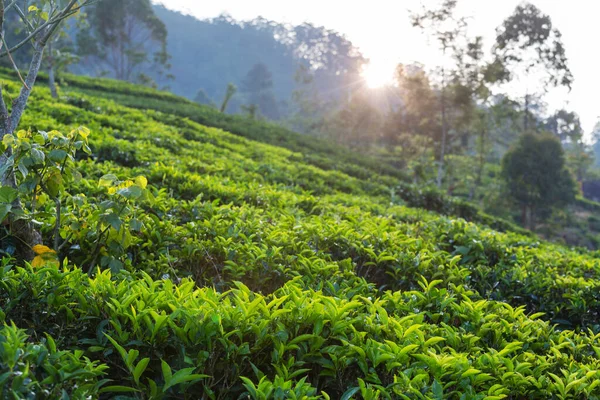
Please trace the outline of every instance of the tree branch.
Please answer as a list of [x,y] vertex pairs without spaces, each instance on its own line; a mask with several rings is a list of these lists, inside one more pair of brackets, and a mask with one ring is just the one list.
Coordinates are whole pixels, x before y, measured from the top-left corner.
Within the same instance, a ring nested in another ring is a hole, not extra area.
[[30,65],[27,77],[18,97],[14,102],[11,117],[11,125],[15,130],[18,126],[21,118],[34,85],[40,69],[43,58],[44,47],[38,45],[35,49]]
[[[7,53],[10,61],[19,78],[24,86],[27,86],[20,72],[18,67],[15,62],[10,52],[7,49]],[[1,41],[4,46],[8,49],[8,46],[5,39],[3,34],[0,34],[1,36]]]
[[30,33],[34,31],[35,29],[24,13],[18,5],[15,5],[16,10],[19,15],[24,23],[28,26],[28,33]]
[[79,0],[72,0],[67,7],[66,7],[55,17],[51,18],[43,24],[38,27],[19,43],[11,48],[6,50],[0,54],[0,58],[7,56],[8,52],[13,53],[34,39],[41,32],[49,28],[44,37],[45,43],[47,41],[57,28],[57,24],[75,14],[84,7],[101,1],[102,0],[89,0],[78,6],[74,7],[72,6]]
[[10,118],[6,104],[3,97],[3,89],[1,84],[0,87],[0,124],[1,124],[0,128],[2,135],[9,133],[11,132],[10,125]]

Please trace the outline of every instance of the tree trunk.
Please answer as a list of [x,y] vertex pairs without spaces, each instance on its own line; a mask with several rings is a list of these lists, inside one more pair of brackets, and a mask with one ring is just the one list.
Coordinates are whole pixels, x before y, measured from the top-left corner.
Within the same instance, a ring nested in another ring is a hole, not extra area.
[[49,74],[49,85],[52,97],[54,99],[58,98],[58,94],[56,85],[55,76],[55,71],[53,66],[51,65],[48,72]]
[[445,69],[442,69],[442,79],[441,102],[442,124],[442,139],[438,169],[437,178],[437,187],[441,188],[442,184],[445,160],[445,155],[447,135],[447,125],[445,97]]
[[522,213],[521,217],[522,221],[522,225],[526,230],[528,227],[528,208],[526,205],[522,205],[522,210],[521,208]]
[[[479,155],[478,165],[477,169],[475,182],[472,186],[469,196],[469,200],[473,200],[476,188],[480,186],[482,182],[483,171],[485,167],[485,150],[487,133],[487,129],[484,127],[480,132]],[[488,126],[485,123],[484,126]]]
[[524,132],[527,132],[529,128],[529,96],[530,95],[526,94],[525,99],[524,122]]
[[51,93],[52,98],[57,99],[58,95],[56,84],[55,75],[54,56],[53,54],[52,43],[49,43],[48,46],[49,57],[47,59],[49,67],[48,70],[49,82],[49,86]]

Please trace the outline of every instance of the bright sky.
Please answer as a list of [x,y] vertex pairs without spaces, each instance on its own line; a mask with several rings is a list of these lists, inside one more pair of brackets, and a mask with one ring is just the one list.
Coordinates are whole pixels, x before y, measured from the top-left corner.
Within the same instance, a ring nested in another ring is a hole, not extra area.
[[[409,25],[409,10],[419,10],[421,0],[372,0],[368,2],[340,0],[309,0],[295,1],[269,0],[222,0],[211,2],[192,0],[159,0],[168,7],[179,10],[201,18],[214,17],[225,12],[237,19],[251,19],[259,15],[275,21],[299,24],[306,21],[332,29],[344,34],[371,60],[371,71],[377,71],[383,81],[390,78],[396,63],[422,62],[428,66],[435,66],[436,52],[434,46],[429,46],[426,37]],[[570,94],[565,90],[553,90],[546,97],[550,110],[563,107],[574,110],[580,114],[585,131],[590,133],[600,115],[597,99],[600,94],[600,52],[596,51],[595,35],[600,11],[600,0],[530,0],[544,12],[550,15],[555,26],[561,30],[571,69],[575,77],[575,83]],[[492,44],[496,27],[511,13],[522,0],[458,0],[461,14],[474,17],[469,21],[470,35],[482,35],[486,40],[486,49]],[[424,0],[424,4],[437,4],[432,0]]]

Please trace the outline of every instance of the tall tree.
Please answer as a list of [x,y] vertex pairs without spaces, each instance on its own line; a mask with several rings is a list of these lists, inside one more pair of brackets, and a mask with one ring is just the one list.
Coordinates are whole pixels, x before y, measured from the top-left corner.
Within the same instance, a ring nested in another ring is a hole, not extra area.
[[553,133],[561,142],[566,153],[568,166],[572,170],[580,184],[582,184],[589,169],[594,164],[594,157],[592,148],[585,143],[583,139],[584,132],[579,117],[576,113],[561,109],[556,112],[545,121],[545,125],[546,129]]
[[227,109],[227,107],[229,103],[237,91],[237,87],[233,84],[229,83],[227,87],[225,95],[222,103],[220,107],[220,112],[224,114]]
[[[69,32],[69,25],[63,24],[62,26],[50,40],[48,44],[44,59],[44,64],[48,72],[48,82],[52,97],[57,99],[58,93],[56,82],[57,75],[62,69],[67,69],[69,65],[72,65],[78,62],[80,58],[77,54],[76,44]],[[80,12],[75,18],[77,29],[88,29],[87,16]]]
[[441,139],[438,164],[438,170],[436,182],[438,187],[441,187],[443,179],[448,131],[449,130],[446,93],[447,77],[447,62],[446,58],[449,52],[453,50],[457,42],[459,37],[464,36],[466,24],[466,19],[455,17],[455,11],[458,0],[443,0],[439,5],[439,7],[434,9],[424,9],[419,13],[412,13],[411,18],[413,26],[420,28],[428,33],[437,41],[443,56],[442,64],[440,69],[441,75],[440,110],[441,113],[442,125]]
[[[564,86],[570,90],[573,82],[573,76],[569,68],[561,32],[553,26],[551,18],[531,3],[521,3],[515,10],[503,23],[497,30],[497,36],[494,51],[497,61],[503,63],[509,72],[506,80],[516,77],[526,77],[528,83],[522,84],[526,88],[525,99],[524,128],[527,132],[530,128],[530,115],[529,111],[531,91],[545,91],[550,87]],[[529,87],[529,82],[536,81],[539,76],[539,82],[533,87]]]
[[502,172],[507,184],[509,193],[513,200],[522,208],[522,225],[533,230],[535,217],[543,218],[549,215],[553,208],[569,204],[574,198],[576,193],[575,184],[566,166],[565,153],[558,139],[550,134],[542,134],[524,133],[517,144],[506,153],[502,161]]
[[141,77],[140,68],[144,66],[152,65],[154,70],[161,74],[166,70],[170,68],[167,50],[167,30],[165,25],[155,14],[150,0],[102,0],[90,9],[90,29],[78,32],[78,41],[82,54],[87,60],[109,68],[113,76],[119,80],[136,81]]
[[262,63],[256,63],[249,71],[241,83],[241,91],[247,99],[248,104],[255,105],[260,113],[268,118],[276,120],[281,117],[278,104],[273,92],[273,82],[272,75],[267,66]]
[[[63,21],[79,12],[81,8],[91,3],[92,0],[41,0],[29,3],[27,10],[23,10],[15,0],[6,5],[4,0],[0,0],[0,32],[2,36],[0,43],[0,57],[7,57],[12,60],[11,54],[26,45],[31,45],[33,50],[26,78],[21,80],[21,87],[18,95],[12,103],[10,111],[6,104],[2,86],[0,86],[0,132],[4,138],[14,135],[27,104],[41,67],[46,47],[60,28]],[[40,242],[41,238],[31,223],[22,219],[14,218],[9,223],[13,234],[20,239],[21,253],[27,256],[31,255],[31,246]],[[17,167],[14,163],[13,155],[10,150],[3,145],[3,152],[0,156],[0,186],[16,189],[16,180],[15,171]],[[4,23],[8,13],[16,13],[23,25],[26,37],[18,43],[8,44],[4,36]],[[16,199],[11,207],[15,212],[21,208],[20,202]],[[22,77],[17,66],[12,62],[19,76]]]

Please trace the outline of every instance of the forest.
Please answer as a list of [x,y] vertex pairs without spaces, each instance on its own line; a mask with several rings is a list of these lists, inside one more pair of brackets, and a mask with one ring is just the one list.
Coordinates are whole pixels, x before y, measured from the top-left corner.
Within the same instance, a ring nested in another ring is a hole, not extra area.
[[297,26],[260,17],[243,22],[227,15],[201,20],[147,0],[0,0],[0,399],[342,399],[600,399],[600,121],[592,132],[585,131],[576,109],[553,109],[547,99],[552,88],[571,89],[576,79],[561,30],[537,3],[521,2],[494,31],[493,43],[469,34],[472,18],[459,13],[460,0],[425,2],[405,20],[440,52],[439,65],[399,63],[390,82],[372,86],[368,60],[345,34],[308,22]]

